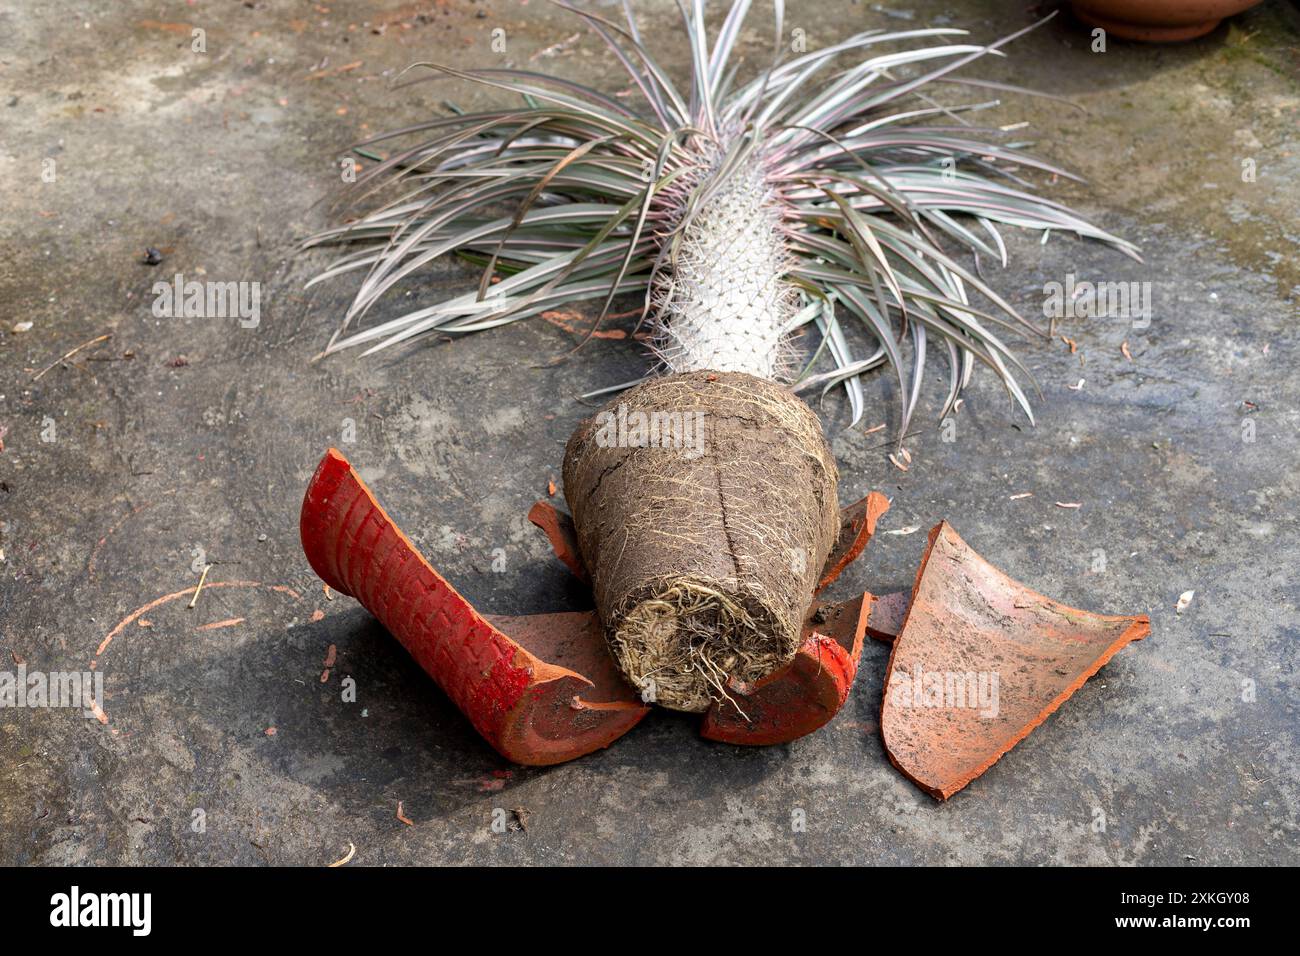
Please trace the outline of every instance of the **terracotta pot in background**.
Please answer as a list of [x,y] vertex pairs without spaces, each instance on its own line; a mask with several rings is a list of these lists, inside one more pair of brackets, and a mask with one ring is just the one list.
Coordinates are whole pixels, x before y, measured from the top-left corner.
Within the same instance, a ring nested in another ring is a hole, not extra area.
[[1174,42],[1192,39],[1210,32],[1226,17],[1236,14],[1256,5],[1261,0],[1071,0],[1076,17],[1089,25],[1103,28],[1109,33],[1127,39],[1151,42]]

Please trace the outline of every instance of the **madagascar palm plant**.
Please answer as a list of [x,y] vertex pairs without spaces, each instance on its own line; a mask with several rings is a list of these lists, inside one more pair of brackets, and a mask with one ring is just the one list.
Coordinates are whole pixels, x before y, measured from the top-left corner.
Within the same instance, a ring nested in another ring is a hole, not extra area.
[[[1001,338],[1007,331],[1043,334],[982,278],[981,257],[1007,264],[1003,227],[1065,232],[1100,240],[1136,257],[1136,248],[1034,191],[1027,170],[1069,176],[969,118],[996,100],[942,106],[940,88],[991,94],[1014,88],[956,75],[961,66],[999,51],[1022,31],[988,45],[958,42],[958,29],[869,30],[819,50],[783,56],[783,2],[775,1],[776,54],[744,79],[734,52],[751,0],[735,0],[709,45],[703,0],[681,9],[692,74],[684,87],[651,56],[626,5],[623,25],[557,0],[605,42],[634,83],[633,97],[611,96],[569,80],[521,70],[420,66],[522,97],[522,104],[439,117],[366,141],[395,147],[357,181],[362,214],[308,241],[349,247],[315,282],[356,271],[362,283],[325,352],[364,345],[370,353],[432,332],[465,333],[489,329],[584,299],[599,303],[593,332],[620,296],[639,296],[657,368],[616,401],[620,419],[693,414],[709,422],[702,454],[668,454],[644,441],[610,441],[600,415],[578,428],[565,454],[565,488],[612,651],[627,678],[667,706],[698,711],[726,692],[727,681],[755,681],[794,656],[812,587],[837,533],[836,467],[816,417],[790,388],[845,388],[854,424],[866,413],[862,376],[878,366],[891,365],[900,391],[899,442],[918,405],[928,352],[939,351],[947,359],[948,383],[940,418],[952,411],[978,363],[991,369],[1032,422],[1025,367]],[[452,253],[483,267],[476,289],[364,328],[362,318],[398,284]],[[868,332],[875,349],[855,351],[855,325]]]

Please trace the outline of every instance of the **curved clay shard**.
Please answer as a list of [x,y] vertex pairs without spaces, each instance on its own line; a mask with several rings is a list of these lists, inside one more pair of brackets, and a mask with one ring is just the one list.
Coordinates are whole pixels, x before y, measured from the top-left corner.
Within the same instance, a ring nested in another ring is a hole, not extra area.
[[892,644],[899,634],[909,606],[911,595],[911,591],[896,591],[877,595],[868,593],[870,608],[870,614],[866,632],[868,637],[886,644]]
[[537,500],[528,513],[528,519],[545,534],[556,556],[580,582],[590,586],[590,576],[583,562],[578,544],[576,530],[571,516],[543,500]]
[[305,494],[300,523],[302,546],[311,566],[330,588],[353,597],[380,620],[453,701],[481,735],[508,760],[527,765],[548,765],[570,760],[610,744],[633,727],[649,710],[617,676],[602,645],[600,626],[592,612],[532,615],[523,617],[484,617],[443,579],[396,526],[343,456],[331,448],[322,460]]
[[870,492],[867,496],[840,510],[840,528],[836,542],[827,558],[813,593],[815,597],[837,579],[844,569],[859,557],[874,534],[878,520],[890,509],[890,500],[878,492]]
[[706,712],[699,732],[707,739],[739,745],[767,745],[787,743],[823,727],[843,707],[856,674],[870,605],[866,595],[840,604],[813,603],[803,628],[804,641],[791,664],[749,686],[733,679],[726,687],[731,699],[714,702]]
[[904,622],[890,655],[880,725],[887,755],[902,773],[935,798],[945,799],[965,787],[1038,726],[1124,645],[1149,634],[1149,618],[1099,615],[1066,607],[1015,582],[977,555],[945,521],[932,529]]

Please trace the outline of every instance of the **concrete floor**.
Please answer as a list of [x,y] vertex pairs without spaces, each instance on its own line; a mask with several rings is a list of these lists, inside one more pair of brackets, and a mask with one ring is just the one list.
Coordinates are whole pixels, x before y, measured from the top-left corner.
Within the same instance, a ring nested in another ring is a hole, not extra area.
[[[101,656],[107,724],[65,709],[0,711],[0,862],[53,864],[328,863],[356,846],[355,863],[767,863],[1296,864],[1298,843],[1296,675],[1300,388],[1295,330],[1300,306],[1300,11],[1291,0],[1270,0],[1194,44],[1164,48],[1112,42],[1100,55],[1066,16],[1025,38],[981,73],[1072,96],[1089,114],[1018,98],[998,116],[1029,119],[1039,151],[1085,174],[1090,185],[1058,185],[1058,195],[1144,247],[1145,265],[1064,237],[1019,236],[997,286],[1029,314],[1041,314],[1044,282],[1080,279],[1153,282],[1153,322],[1143,331],[1115,319],[1069,320],[1062,329],[1079,347],[1025,342],[1021,351],[1043,387],[1037,428],[1026,427],[989,375],[977,375],[951,444],[929,427],[909,444],[915,460],[905,475],[886,461],[885,433],[852,429],[836,396],[821,406],[842,467],[844,501],[878,488],[894,498],[886,530],[950,520],[974,547],[1013,576],[1074,606],[1152,615],[1153,636],[1124,650],[1042,727],[958,797],[940,806],[892,769],[876,726],[887,649],[869,645],[850,704],[827,729],[788,746],[745,750],[700,741],[692,719],[659,712],[608,751],[546,771],[507,768],[398,646],[350,599],[327,601],[298,548],[297,507],[318,458],[353,420],[357,440],[342,447],[424,551],[479,608],[504,613],[583,608],[585,599],[523,516],[557,472],[564,440],[587,410],[576,394],[637,376],[645,361],[632,341],[594,341],[566,365],[529,367],[572,347],[573,336],[541,321],[370,360],[348,355],[309,365],[336,322],[352,286],[302,287],[325,256],[292,257],[293,241],[318,227],[347,142],[428,115],[445,97],[478,108],[494,97],[448,85],[390,90],[393,71],[426,57],[464,66],[507,60],[619,90],[624,84],[596,38],[541,0],[341,3],[89,0],[37,6],[0,2],[0,175],[6,193],[0,231],[0,654],[33,670],[83,670],[119,622],[152,601],[195,584],[194,565],[214,562],[208,583],[259,582],[205,590],[196,608],[171,600],[123,627]],[[823,43],[870,25],[958,24],[987,40],[1028,23],[1023,3],[791,2],[788,21]],[[261,323],[153,317],[151,286],[175,275],[263,283]],[[834,593],[910,585],[926,534],[880,535]],[[677,37],[668,2],[636,0],[648,36]],[[897,423],[897,399],[883,374],[870,382],[871,421]],[[527,831],[492,832],[493,810],[527,809]],[[414,287],[423,299],[466,280],[447,270]],[[105,332],[113,336],[32,380],[59,355]],[[745,51],[765,50],[765,12],[745,36]],[[339,652],[329,684],[318,680],[329,644]],[[490,30],[506,29],[507,54],[489,53]],[[358,702],[339,700],[343,676],[356,679]],[[936,412],[944,374],[935,370],[927,400]],[[193,26],[205,29],[206,54],[190,50]],[[664,59],[680,70],[684,50],[668,41]],[[147,246],[165,254],[156,268],[139,262]]]

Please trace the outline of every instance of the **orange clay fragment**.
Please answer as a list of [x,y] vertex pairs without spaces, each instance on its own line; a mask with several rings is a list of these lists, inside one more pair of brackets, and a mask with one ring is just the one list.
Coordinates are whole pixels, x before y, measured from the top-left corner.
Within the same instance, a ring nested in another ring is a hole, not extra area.
[[822,574],[814,591],[814,595],[819,594],[835,580],[845,568],[859,557],[874,533],[879,518],[889,510],[890,504],[889,499],[879,492],[870,492],[867,496],[841,510],[841,526],[837,541],[826,561]]
[[590,585],[590,577],[581,557],[572,517],[545,500],[537,500],[528,513],[528,520],[545,533],[555,554],[577,579],[586,584]]
[[865,594],[849,602],[824,604],[815,600],[804,623],[804,642],[791,663],[751,685],[733,679],[727,683],[728,698],[712,704],[701,723],[701,735],[707,739],[738,745],[768,745],[786,743],[811,733],[828,723],[843,707],[856,675],[870,606]]
[[975,553],[945,521],[931,530],[928,547],[912,590],[911,601],[889,658],[880,728],[889,759],[903,774],[936,799],[945,800],[977,778],[1047,718],[1126,644],[1150,634],[1146,616],[1106,616],[1066,607],[1015,582]]

